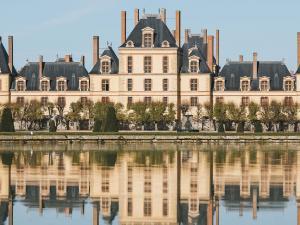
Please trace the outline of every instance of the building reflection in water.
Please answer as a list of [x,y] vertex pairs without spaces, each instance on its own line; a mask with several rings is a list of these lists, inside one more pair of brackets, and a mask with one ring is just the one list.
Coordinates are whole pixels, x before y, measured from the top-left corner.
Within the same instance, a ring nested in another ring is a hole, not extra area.
[[[29,208],[35,208],[42,216],[45,208],[55,209],[59,213],[69,216],[76,207],[83,214],[88,203],[92,205],[92,217],[93,225],[98,225],[101,217],[108,224],[112,223],[118,214],[118,223],[124,225],[157,224],[177,224],[220,225],[220,206],[225,207],[229,211],[237,211],[241,217],[245,211],[252,210],[252,219],[256,220],[258,211],[267,209],[269,210],[284,209],[291,196],[300,199],[300,161],[300,152],[294,151],[273,151],[253,150],[245,148],[241,151],[223,148],[223,150],[191,151],[146,151],[124,152],[105,151],[67,152],[30,152],[2,153],[0,164],[0,224],[6,224],[13,225],[13,204],[16,200]],[[300,225],[300,208],[298,208],[297,220]]]

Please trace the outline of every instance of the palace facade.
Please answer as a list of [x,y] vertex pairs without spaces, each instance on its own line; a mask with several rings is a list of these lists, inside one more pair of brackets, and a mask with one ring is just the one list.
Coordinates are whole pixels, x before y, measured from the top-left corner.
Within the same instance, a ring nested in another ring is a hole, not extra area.
[[[101,53],[99,36],[93,36],[93,66],[89,73],[86,68],[84,55],[79,62],[75,62],[71,54],[52,62],[44,62],[43,56],[39,56],[37,62],[28,62],[17,73],[13,63],[13,37],[9,35],[7,52],[0,38],[0,104],[4,104],[9,102],[23,104],[32,100],[38,100],[44,105],[50,102],[64,106],[64,111],[68,112],[70,103],[79,101],[84,102],[89,100],[107,102],[121,103],[126,106],[134,102],[143,101],[148,103],[152,101],[158,101],[166,103],[174,103],[177,108],[177,115],[180,119],[180,105],[185,104],[190,105],[190,111],[195,114],[196,106],[207,102],[212,103],[220,101],[246,105],[253,101],[263,105],[275,100],[288,104],[292,102],[300,102],[299,96],[300,90],[300,66],[296,74],[291,74],[284,62],[280,61],[259,61],[257,53],[253,53],[253,61],[244,61],[242,55],[238,61],[229,61],[221,68],[219,61],[220,48],[219,43],[219,30],[213,35],[208,35],[207,30],[202,30],[202,34],[193,34],[187,28],[184,33],[184,43],[181,43],[181,12],[176,10],[176,27],[172,32],[167,25],[166,9],[160,9],[158,14],[140,14],[138,8],[134,12],[134,29],[127,35],[127,11],[121,11],[121,43],[117,54],[110,45]],[[298,65],[300,65],[300,33],[298,33]]]

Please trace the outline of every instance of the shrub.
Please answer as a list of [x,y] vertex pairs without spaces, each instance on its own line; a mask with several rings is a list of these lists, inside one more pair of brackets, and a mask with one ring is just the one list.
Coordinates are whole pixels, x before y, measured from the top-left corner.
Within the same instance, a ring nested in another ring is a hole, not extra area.
[[1,132],[15,132],[13,119],[12,117],[12,113],[10,108],[7,107],[3,109],[3,111],[1,119]]
[[103,125],[102,130],[105,132],[118,132],[118,121],[116,116],[116,112],[113,106],[109,106],[106,111],[106,115],[104,121],[103,120]]
[[263,129],[260,121],[255,121],[254,124],[254,131],[255,133],[259,133],[263,132]]
[[54,120],[50,120],[49,123],[49,132],[56,132],[57,130],[55,123],[55,121]]
[[93,132],[101,132],[102,128],[101,130],[101,120],[97,119],[96,119],[94,123]]
[[223,122],[219,122],[218,125],[218,132],[220,133],[224,133],[225,132],[224,127],[224,123]]
[[245,126],[244,122],[239,122],[237,128],[237,132],[239,133],[243,133],[244,131],[244,124]]

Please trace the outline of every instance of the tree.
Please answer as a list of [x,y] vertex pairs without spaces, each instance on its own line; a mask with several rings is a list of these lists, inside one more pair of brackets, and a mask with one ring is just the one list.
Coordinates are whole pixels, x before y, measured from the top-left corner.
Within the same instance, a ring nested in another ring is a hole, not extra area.
[[297,132],[298,122],[297,118],[297,114],[299,106],[298,103],[293,103],[291,104],[287,104],[283,106],[283,112],[284,112],[286,116],[286,120],[289,126],[290,125],[294,125],[294,132]]
[[164,120],[167,126],[168,125],[173,125],[175,120],[176,111],[175,109],[175,105],[172,103],[171,103],[167,105],[167,114],[164,115]]
[[271,116],[271,120],[273,124],[274,122],[275,131],[283,131],[284,128],[283,127],[284,122],[286,119],[286,117],[284,113],[283,112],[283,107],[281,103],[276,101],[272,101],[270,105]]
[[110,106],[107,107],[106,112],[106,116],[103,123],[102,131],[107,132],[118,132],[118,121],[116,115],[116,111],[114,107],[110,105]]
[[166,105],[164,103],[160,102],[151,102],[149,106],[149,115],[150,122],[154,122],[155,126],[155,130],[157,130],[157,124],[162,121],[163,121],[164,117],[164,114],[166,110]]
[[130,116],[135,124],[138,125],[142,126],[142,129],[144,129],[144,126],[147,121],[149,121],[149,118],[150,116],[148,112],[148,105],[146,103],[142,102],[137,102],[132,104],[131,103],[130,109],[133,110],[133,114],[131,115]]
[[49,132],[56,132],[57,130],[57,128],[54,120],[51,119],[49,122]]
[[197,104],[196,109],[196,114],[193,118],[194,120],[197,124],[199,131],[200,129],[200,123],[202,123],[202,131],[203,129],[203,113],[202,106],[201,104]]
[[13,119],[11,109],[9,107],[5,107],[3,110],[1,118],[1,132],[15,132]]
[[260,108],[258,104],[254,102],[250,102],[248,106],[248,115],[247,117],[251,124],[254,128],[254,132],[257,133],[263,132],[262,131],[262,127],[261,123],[258,119],[258,113],[260,112]]
[[70,105],[70,109],[68,113],[65,117],[65,118],[67,122],[67,127],[69,122],[70,121],[75,122],[78,126],[79,124],[80,119],[81,121],[81,114],[83,107],[82,103],[79,101],[75,103],[71,103]]
[[266,126],[268,131],[271,131],[272,127],[272,117],[273,117],[270,105],[268,104],[261,107],[261,122]]
[[28,130],[33,130],[40,129],[41,127],[41,123],[44,114],[42,108],[41,103],[35,100],[33,100],[28,103],[24,104],[26,105],[26,110],[24,116]]
[[93,132],[101,132],[102,128],[101,130],[101,125],[102,125],[100,120],[98,119],[96,119],[94,123]]
[[244,126],[246,119],[246,114],[245,107],[241,105],[242,106],[237,106],[233,103],[231,102],[226,105],[227,113],[227,117],[229,120],[230,121],[234,122],[236,126],[235,125],[235,130],[238,132],[244,132]]
[[224,104],[219,102],[214,105],[214,111],[213,109],[214,116],[216,120],[218,123],[218,132],[224,132],[224,122],[225,122],[227,118],[226,117],[226,108]]
[[206,116],[205,116],[209,121],[209,129],[211,132],[212,127],[212,123],[214,118],[214,108],[212,103],[210,102],[206,102],[205,101],[204,106],[206,112]]

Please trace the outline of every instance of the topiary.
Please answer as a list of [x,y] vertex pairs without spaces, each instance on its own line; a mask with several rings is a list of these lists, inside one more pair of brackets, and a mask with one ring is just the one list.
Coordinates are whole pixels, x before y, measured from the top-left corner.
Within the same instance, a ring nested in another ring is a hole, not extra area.
[[49,123],[49,132],[56,132],[57,130],[55,123],[55,121],[54,120],[50,120]]
[[97,119],[96,119],[94,123],[93,132],[101,132],[102,128],[101,130],[101,123],[102,125],[101,120]]
[[115,108],[112,106],[108,106],[107,110],[106,111],[106,115],[104,121],[103,120],[103,125],[102,130],[105,132],[118,132],[119,128],[118,127],[118,120],[117,120]]
[[223,122],[219,122],[218,125],[218,132],[220,133],[224,133],[225,132],[224,127],[224,126]]
[[258,120],[254,122],[254,132],[257,133],[262,133],[263,131],[262,125],[260,121],[258,121]]
[[13,119],[12,117],[12,113],[10,108],[6,107],[7,108],[4,108],[2,113],[1,120],[1,132],[15,132]]

